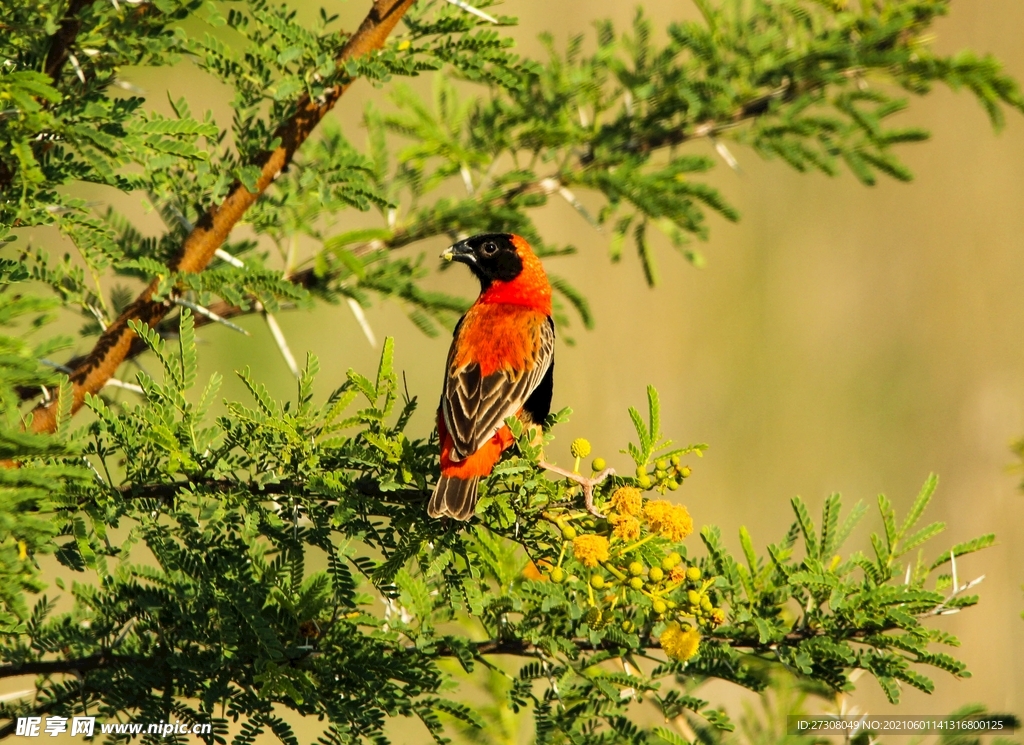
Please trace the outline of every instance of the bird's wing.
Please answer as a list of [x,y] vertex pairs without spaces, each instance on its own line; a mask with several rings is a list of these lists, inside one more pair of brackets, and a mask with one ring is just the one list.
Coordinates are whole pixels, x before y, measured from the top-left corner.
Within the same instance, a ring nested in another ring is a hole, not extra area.
[[553,324],[549,318],[536,327],[539,338],[533,367],[523,371],[511,371],[499,370],[481,377],[479,363],[471,362],[452,370],[453,354],[449,356],[449,372],[442,400],[442,410],[446,427],[453,440],[454,450],[460,460],[478,450],[502,427],[506,418],[517,414],[540,383],[552,363],[555,337]]

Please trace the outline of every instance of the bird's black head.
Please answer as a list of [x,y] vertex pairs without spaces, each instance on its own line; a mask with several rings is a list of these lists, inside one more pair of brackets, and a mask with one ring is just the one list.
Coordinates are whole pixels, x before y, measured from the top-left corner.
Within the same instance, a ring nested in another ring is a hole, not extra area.
[[494,281],[510,282],[520,275],[523,270],[523,261],[517,245],[517,236],[506,233],[487,233],[474,236],[455,244],[447,249],[441,254],[441,258],[451,261],[457,261],[467,264],[480,281],[485,290]]

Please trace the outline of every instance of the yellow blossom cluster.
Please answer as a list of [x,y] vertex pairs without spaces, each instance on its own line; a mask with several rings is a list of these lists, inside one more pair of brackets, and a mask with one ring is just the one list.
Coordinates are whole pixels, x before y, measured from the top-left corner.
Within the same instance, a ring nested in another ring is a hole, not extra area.
[[621,540],[628,541],[632,541],[640,538],[641,528],[639,520],[634,516],[627,514],[611,514],[608,519],[613,526],[613,535]]
[[601,562],[608,561],[610,557],[608,539],[604,536],[592,534],[585,534],[577,537],[573,540],[573,551],[575,556],[584,566],[592,568],[597,566]]
[[660,637],[659,641],[663,650],[670,658],[680,661],[688,660],[697,653],[700,642],[700,633],[694,628],[688,625],[685,629],[677,622],[673,621],[667,625]]
[[611,509],[620,515],[637,517],[641,514],[642,504],[642,492],[637,488],[628,486],[624,486],[616,490],[613,494],[611,500]]
[[650,500],[643,506],[643,515],[653,531],[675,542],[681,542],[693,532],[693,521],[686,508],[680,505],[675,505],[666,500]]

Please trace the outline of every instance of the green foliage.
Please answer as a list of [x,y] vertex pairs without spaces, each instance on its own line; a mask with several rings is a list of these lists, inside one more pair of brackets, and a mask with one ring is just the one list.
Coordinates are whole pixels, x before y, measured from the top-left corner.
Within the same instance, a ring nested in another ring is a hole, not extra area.
[[[274,707],[324,718],[337,741],[379,740],[388,716],[415,716],[438,738],[450,717],[477,728],[481,717],[463,703],[443,697],[455,675],[446,660],[494,671],[496,653],[525,657],[498,690],[511,710],[532,709],[539,739],[595,742],[613,736],[639,741],[648,735],[629,719],[635,705],[652,705],[670,718],[691,710],[711,729],[732,730],[728,717],[701,700],[680,694],[671,682],[715,677],[761,691],[768,667],[779,666],[839,691],[849,690],[852,670],[868,670],[895,701],[899,680],[929,691],[928,667],[964,677],[964,664],[934,648],[957,640],[927,625],[929,617],[975,604],[977,598],[934,590],[933,564],[919,559],[904,579],[895,560],[925,533],[913,530],[936,486],[932,478],[900,526],[880,497],[884,536],[872,536],[872,545],[888,547],[873,561],[858,551],[838,556],[861,510],[841,522],[839,496],[826,499],[820,528],[797,499],[793,528],[761,557],[744,530],[745,566],[726,550],[716,527],[703,528],[704,557],[684,542],[693,525],[685,509],[653,496],[641,500],[640,477],[613,478],[598,489],[599,519],[579,509],[580,495],[573,482],[547,480],[532,460],[513,455],[483,483],[479,520],[467,530],[423,518],[437,443],[407,438],[402,430],[417,402],[400,399],[391,340],[387,341],[374,379],[350,370],[346,383],[320,403],[311,394],[317,361],[309,357],[294,401],[276,401],[247,370],[239,373],[252,397],[211,422],[204,415],[220,381],[216,375],[197,397],[193,317],[185,310],[175,350],[150,329],[137,328],[163,369],[162,382],[138,373],[144,401],[117,413],[96,396],[89,400],[96,420],[73,437],[101,476],[61,482],[53,499],[59,531],[57,558],[67,572],[83,575],[71,588],[74,609],[58,614],[41,598],[30,615],[9,604],[24,625],[3,640],[0,653],[9,666],[46,657],[52,649],[67,650],[55,672],[69,672],[92,659],[90,672],[71,686],[57,677],[40,678],[48,713],[98,712],[103,718],[212,720],[215,740],[238,720],[244,733],[268,727],[285,742],[293,735]],[[668,642],[669,629],[682,623],[694,636],[694,648],[680,652]],[[72,469],[81,457],[52,453],[38,469]],[[24,716],[38,705],[27,700],[4,703],[3,716]],[[647,435],[659,433],[657,396],[652,392]],[[453,633],[453,623],[476,629],[472,634]],[[636,519],[636,534],[620,529]]]
[[[196,326],[235,316],[345,300],[355,311],[379,298],[398,302],[426,334],[451,324],[467,303],[422,287],[433,264],[405,249],[434,238],[491,230],[519,232],[547,259],[575,253],[540,234],[533,217],[553,197],[565,201],[617,262],[631,240],[649,284],[658,281],[656,228],[694,265],[704,261],[691,242],[708,238],[709,213],[735,221],[735,208],[703,179],[719,156],[778,157],[799,170],[849,171],[868,185],[880,174],[907,180],[896,147],[927,135],[889,124],[907,101],[939,83],[971,91],[998,127],[1007,108],[1024,109],[1019,89],[993,59],[966,52],[944,57],[930,47],[930,24],[948,9],[944,0],[839,3],[700,2],[701,22],[675,23],[660,39],[640,12],[626,34],[598,23],[595,39],[545,40],[549,56],[540,61],[519,58],[501,29],[446,1],[419,1],[380,52],[338,63],[347,35],[327,13],[305,26],[291,7],[255,0],[220,5],[191,0],[45,2],[0,5],[0,242],[42,236],[42,247],[7,246],[0,262],[0,458],[0,677],[38,673],[37,695],[0,702],[4,737],[18,716],[88,713],[106,720],[213,722],[207,742],[251,743],[264,732],[296,743],[286,712],[324,722],[323,743],[384,742],[388,719],[413,716],[439,742],[455,729],[480,740],[492,725],[511,740],[516,712],[531,713],[537,742],[690,742],[667,728],[643,728],[642,706],[688,725],[706,743],[735,731],[727,715],[694,694],[694,684],[715,678],[763,691],[780,668],[830,691],[849,691],[853,671],[866,670],[894,701],[903,683],[931,691],[934,670],[966,677],[964,664],[937,649],[957,642],[928,621],[977,603],[957,574],[958,557],[993,543],[991,535],[958,545],[929,562],[919,552],[942,525],[918,525],[936,484],[930,480],[902,522],[884,496],[870,554],[844,548],[865,509],[842,516],[838,495],[826,499],[819,526],[799,499],[792,529],[762,554],[744,527],[735,559],[714,526],[703,527],[697,551],[687,510],[662,497],[684,485],[705,445],[676,448],[662,434],[658,393],[649,388],[646,417],[633,408],[635,476],[608,478],[594,494],[603,518],[584,511],[576,482],[546,479],[538,461],[568,411],[551,416],[543,441],[513,421],[518,447],[481,486],[480,517],[468,526],[429,521],[423,506],[435,478],[437,443],[404,434],[417,400],[399,391],[390,339],[374,379],[350,370],[343,385],[321,402],[312,395],[318,361],[307,357],[293,401],[277,401],[249,369],[238,373],[251,397],[210,418],[221,376],[197,390]],[[365,143],[326,122],[247,213],[251,239],[229,238],[204,272],[183,271],[181,247],[236,184],[256,192],[260,166],[302,104],[363,78],[388,91],[364,112]],[[149,354],[162,374],[136,373],[138,398],[126,404],[90,395],[88,424],[72,426],[77,360],[54,361],[72,342],[47,330],[54,316],[79,315],[87,347],[149,286],[154,299],[181,308],[154,328],[125,316],[139,341],[130,354]],[[127,71],[188,63],[231,90],[231,123],[171,96],[169,116],[157,114]],[[145,198],[164,221],[156,236],[100,201],[114,192]],[[559,326],[574,312],[592,326],[587,298],[561,277],[552,276]],[[56,397],[56,435],[33,435],[26,403]],[[492,703],[473,707],[456,689],[480,674]],[[394,79],[423,74],[433,79],[428,100]],[[49,245],[59,232],[75,249],[62,257]]]

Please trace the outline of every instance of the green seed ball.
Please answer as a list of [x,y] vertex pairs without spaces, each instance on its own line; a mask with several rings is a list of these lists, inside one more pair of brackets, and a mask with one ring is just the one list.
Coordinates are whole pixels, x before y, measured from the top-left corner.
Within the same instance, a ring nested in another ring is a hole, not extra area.
[[699,607],[701,599],[701,595],[695,590],[689,590],[687,593],[687,599],[691,606],[697,606]]
[[700,608],[706,612],[710,612],[713,608],[712,604],[710,600],[706,595],[700,601]]
[[672,568],[679,565],[683,559],[678,552],[673,551],[669,554],[667,558],[672,562]]
[[702,578],[702,573],[699,567],[694,566],[690,566],[686,571],[686,578],[691,581],[698,581]]
[[634,626],[632,622],[628,620],[623,620],[620,626],[623,632],[629,633],[633,630]]
[[645,466],[641,465],[637,467],[635,473],[637,477],[641,477],[646,475],[647,471]]
[[638,576],[643,574],[645,567],[643,563],[639,561],[634,561],[629,564],[628,569],[630,575],[634,576]]
[[667,476],[667,472],[662,469],[657,469],[655,472],[655,478],[659,481],[664,480]]
[[678,606],[676,602],[672,600],[667,600],[667,605],[669,609],[674,609]]
[[600,623],[602,615],[601,610],[595,606],[593,606],[587,611],[586,620],[589,626],[593,627]]
[[664,557],[660,563],[661,569],[667,572],[671,570],[674,566],[669,556]]
[[692,473],[692,469],[688,466],[683,466],[680,470],[680,475],[684,478],[689,477]]
[[651,487],[652,483],[651,479],[645,474],[640,476],[638,480],[638,485],[643,489],[648,489]]
[[632,577],[629,581],[629,585],[632,589],[637,590],[642,590],[644,583],[642,577]]
[[565,579],[565,574],[564,570],[560,567],[554,567],[550,572],[549,576],[551,581],[557,584],[562,583]]
[[671,457],[671,464],[674,466],[678,466],[680,462],[680,456],[676,455]]
[[577,532],[575,528],[568,525],[562,528],[562,535],[564,539],[569,540],[574,540],[577,536]]
[[591,576],[590,581],[590,585],[595,589],[600,589],[604,587],[605,583],[604,577],[598,574],[596,574]]
[[656,461],[656,468],[660,470],[667,470],[669,464],[666,459],[663,458]]
[[603,471],[607,466],[605,459],[601,458],[595,458],[592,463],[592,471]]
[[667,605],[665,601],[659,599],[654,601],[652,605],[653,611],[659,615],[665,613],[667,609]]
[[663,570],[659,567],[651,567],[648,574],[649,579],[653,582],[659,582],[663,579],[664,575]]
[[676,491],[679,487],[679,483],[675,479],[671,479],[667,482],[667,486],[670,491]]

